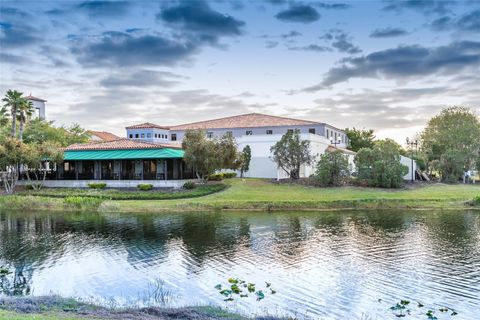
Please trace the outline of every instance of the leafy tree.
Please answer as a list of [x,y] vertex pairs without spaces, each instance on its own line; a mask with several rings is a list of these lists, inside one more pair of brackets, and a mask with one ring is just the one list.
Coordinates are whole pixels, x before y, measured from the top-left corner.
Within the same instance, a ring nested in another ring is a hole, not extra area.
[[62,148],[75,143],[83,143],[88,141],[89,135],[86,131],[77,125],[73,125],[69,128],[61,127],[55,127],[53,121],[47,121],[39,119],[34,119],[28,123],[28,124],[23,135],[23,140],[27,143],[42,143],[48,141],[56,143]]
[[362,148],[372,148],[374,144],[375,137],[374,130],[370,129],[366,130],[359,130],[354,127],[353,129],[346,128],[345,130],[347,137],[349,141],[348,146],[349,149],[356,152]]
[[199,179],[205,182],[208,176],[218,170],[225,169],[236,169],[235,163],[238,156],[236,149],[236,144],[232,136],[226,135],[219,140],[211,139],[207,139],[204,131],[200,130],[187,130],[184,138],[182,142],[182,147],[185,151],[184,158],[185,163],[190,167],[194,169]]
[[462,176],[464,171],[480,167],[479,163],[480,161],[480,118],[471,110],[464,107],[449,107],[442,110],[440,114],[430,119],[425,129],[421,135],[421,145],[422,151],[427,155],[427,163],[430,169],[438,171],[443,181],[452,182],[457,182]]
[[38,190],[42,188],[46,177],[47,169],[47,160],[50,165],[55,163],[57,164],[62,162],[63,158],[63,153],[57,144],[48,141],[43,143],[27,145],[27,153],[25,159],[24,165],[26,165],[26,174],[27,178],[34,190]]
[[8,117],[8,111],[6,107],[5,106],[1,106],[3,107],[0,107],[0,127],[4,127],[7,126],[8,122],[9,122]]
[[348,157],[339,150],[336,150],[332,152],[327,152],[322,155],[319,160],[316,167],[315,178],[319,181],[321,185],[326,186],[337,186],[342,185],[349,176],[349,168]]
[[358,179],[362,184],[375,187],[397,188],[403,185],[403,178],[408,172],[408,167],[400,163],[400,154],[398,144],[389,139],[383,140],[377,141],[372,149],[368,148],[363,148],[358,151],[354,161],[357,169]]
[[32,102],[25,99],[24,98],[22,102],[19,106],[17,112],[18,112],[17,119],[19,122],[19,138],[22,142],[23,138],[24,128],[26,123],[31,117],[34,113],[34,109],[33,104]]
[[0,173],[6,193],[12,193],[18,181],[19,175],[19,170],[21,165],[26,162],[29,151],[27,146],[19,140],[12,137],[7,137],[0,142]]
[[249,171],[249,167],[251,160],[251,149],[249,145],[246,145],[243,149],[241,155],[240,175],[242,178],[244,174],[244,173]]
[[298,129],[294,131],[289,131],[282,136],[282,137],[270,150],[273,155],[272,160],[277,163],[278,167],[283,169],[292,179],[298,179],[299,177],[301,165],[311,163],[313,159],[310,152],[310,142],[307,140],[300,140],[300,132]]
[[17,130],[16,123],[19,108],[25,103],[25,99],[26,98],[22,97],[23,93],[16,90],[8,90],[5,96],[2,100],[5,103],[3,107],[10,108],[10,113],[12,120],[11,136],[16,138]]

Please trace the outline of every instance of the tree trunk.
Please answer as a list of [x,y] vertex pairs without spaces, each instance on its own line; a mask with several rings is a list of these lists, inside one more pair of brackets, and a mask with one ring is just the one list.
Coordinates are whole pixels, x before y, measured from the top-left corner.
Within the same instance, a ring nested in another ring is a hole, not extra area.
[[14,137],[15,139],[16,133],[16,124],[17,112],[16,108],[12,108],[11,112],[12,114],[12,137]]
[[22,120],[20,120],[19,127],[19,140],[22,141],[23,141],[23,137],[24,125],[24,121]]

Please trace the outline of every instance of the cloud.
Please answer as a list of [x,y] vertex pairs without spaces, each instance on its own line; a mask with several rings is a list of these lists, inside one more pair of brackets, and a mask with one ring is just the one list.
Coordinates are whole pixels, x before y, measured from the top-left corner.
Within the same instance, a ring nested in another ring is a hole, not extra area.
[[374,30],[370,35],[370,37],[377,38],[381,38],[394,37],[406,35],[409,34],[405,30],[401,28],[387,27],[388,28],[378,29]]
[[26,18],[31,16],[28,13],[17,8],[11,7],[0,7],[0,18],[1,16],[3,20],[4,19],[7,17],[10,18],[15,18],[13,19],[20,18]]
[[340,10],[347,9],[351,7],[349,4],[341,3],[323,3],[319,2],[321,3],[314,3],[312,4],[319,8],[326,9]]
[[242,34],[242,28],[245,24],[244,22],[236,19],[231,16],[223,14],[214,10],[206,3],[202,1],[187,1],[171,7],[164,8],[161,12],[156,15],[157,19],[163,21],[174,28],[178,28],[184,31],[206,35],[210,37],[227,36],[234,36]]
[[274,16],[278,19],[282,21],[289,22],[310,23],[319,20],[321,16],[312,6],[306,5],[301,5],[294,4],[290,8],[280,12]]
[[161,35],[134,35],[118,32],[106,32],[93,41],[89,39],[85,42],[76,43],[72,49],[72,53],[77,57],[78,62],[85,66],[91,67],[100,66],[112,66],[173,65],[190,57],[199,50],[200,43],[189,40],[182,42],[165,37]]
[[23,24],[0,23],[0,45],[2,48],[13,47],[22,47],[35,44],[40,40],[36,37],[32,35],[37,33],[33,28],[27,25]]
[[29,60],[23,56],[16,55],[0,52],[0,60],[2,63],[19,64],[23,63],[27,63]]
[[329,70],[320,85],[305,89],[308,91],[314,91],[337,83],[346,81],[352,78],[385,78],[389,79],[396,78],[421,77],[431,75],[444,75],[456,73],[465,68],[472,68],[480,66],[480,42],[469,41],[453,42],[448,45],[430,48],[423,47],[418,45],[400,46],[396,48],[379,51],[360,57],[342,59],[342,65]]
[[143,70],[139,70],[132,73],[128,73],[126,72],[111,74],[105,78],[100,81],[100,85],[107,88],[118,87],[135,87],[142,88],[146,87],[167,88],[172,87],[180,83],[179,80],[181,79],[185,79],[185,77],[177,75],[173,73],[164,71]]
[[285,39],[297,37],[302,36],[302,33],[301,33],[297,31],[293,30],[289,32],[290,33],[280,35],[280,37]]
[[351,54],[355,54],[361,52],[362,50],[351,42],[351,37],[345,32],[341,30],[337,29],[331,29],[319,37],[327,41],[331,41],[331,46],[337,50],[337,51]]
[[389,0],[385,2],[389,3],[382,9],[388,11],[393,11],[400,12],[404,10],[410,10],[422,13],[426,15],[435,14],[444,14],[448,12],[450,7],[456,3],[455,1],[445,0],[405,0],[401,1],[395,0]]
[[267,41],[265,47],[265,48],[270,49],[277,47],[279,43],[278,41]]
[[130,8],[130,3],[126,1],[86,1],[80,3],[75,6],[75,9],[83,11],[92,16],[99,17],[120,16],[128,13]]
[[430,25],[431,28],[436,31],[444,31],[455,30],[471,32],[480,32],[480,10],[473,10],[457,18],[453,18],[448,16],[444,16],[437,19],[433,21]]
[[310,45],[299,47],[289,47],[288,50],[297,51],[305,51],[324,52],[331,52],[332,50],[330,47],[317,45],[315,44],[310,44]]

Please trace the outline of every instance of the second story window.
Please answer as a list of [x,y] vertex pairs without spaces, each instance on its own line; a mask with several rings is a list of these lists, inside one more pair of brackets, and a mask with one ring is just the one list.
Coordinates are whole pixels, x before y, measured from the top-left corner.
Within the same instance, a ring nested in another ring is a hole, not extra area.
[[246,135],[253,135],[253,134],[252,130],[247,130],[246,133]]
[[145,138],[145,134],[143,133],[141,133],[141,138]]
[[269,135],[273,134],[273,130],[266,130],[266,134]]
[[228,137],[232,137],[233,136],[233,132],[231,131],[227,131],[226,134]]
[[309,128],[308,132],[312,134],[315,134],[316,133],[315,128]]
[[288,134],[289,133],[293,133],[295,131],[292,129],[287,129]]
[[151,133],[147,133],[147,138],[151,138]]
[[133,134],[129,134],[129,138],[133,138]]
[[213,138],[213,132],[207,132],[207,138]]
[[138,139],[139,138],[139,134],[137,134],[139,133],[135,134],[135,138]]
[[171,141],[176,141],[177,139],[177,135],[175,134],[171,134]]

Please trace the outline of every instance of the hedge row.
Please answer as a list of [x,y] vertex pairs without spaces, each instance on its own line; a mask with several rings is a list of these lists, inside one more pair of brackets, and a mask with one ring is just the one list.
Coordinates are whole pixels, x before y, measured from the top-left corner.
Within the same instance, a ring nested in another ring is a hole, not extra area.
[[116,189],[98,190],[100,189],[79,189],[57,188],[42,189],[37,191],[30,190],[17,193],[20,196],[37,196],[55,198],[78,197],[88,197],[109,200],[160,200],[177,199],[199,197],[218,192],[226,188],[225,184],[217,183],[219,184],[213,184],[201,185],[193,189],[188,190],[164,192],[165,191],[123,191]]

